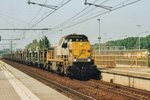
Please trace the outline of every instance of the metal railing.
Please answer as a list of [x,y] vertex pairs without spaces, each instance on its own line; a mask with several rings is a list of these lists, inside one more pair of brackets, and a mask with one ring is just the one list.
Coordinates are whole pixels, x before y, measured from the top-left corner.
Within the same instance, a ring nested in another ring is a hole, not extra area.
[[139,50],[115,50],[101,51],[100,53],[97,51],[93,51],[92,53],[93,59],[94,57],[95,64],[101,67],[147,67],[148,65],[148,59],[149,61],[148,54],[148,50],[146,49],[143,49]]

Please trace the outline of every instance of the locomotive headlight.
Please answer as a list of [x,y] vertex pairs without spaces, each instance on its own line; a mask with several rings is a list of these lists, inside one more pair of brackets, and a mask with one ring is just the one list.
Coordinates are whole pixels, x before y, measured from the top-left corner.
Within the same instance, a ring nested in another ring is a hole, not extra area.
[[92,61],[90,60],[92,59],[88,59],[88,62]]
[[73,59],[74,62],[78,61],[76,60],[78,59]]

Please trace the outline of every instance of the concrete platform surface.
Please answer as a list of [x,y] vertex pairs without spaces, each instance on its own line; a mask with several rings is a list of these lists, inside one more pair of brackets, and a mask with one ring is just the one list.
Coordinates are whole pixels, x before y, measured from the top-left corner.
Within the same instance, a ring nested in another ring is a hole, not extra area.
[[120,84],[126,86],[135,88],[144,90],[149,91],[150,91],[150,68],[102,68],[104,69],[100,69],[101,73],[101,80],[108,82],[112,82],[118,84]]
[[150,79],[150,68],[103,68],[99,70],[103,72],[108,72],[113,73],[125,75],[136,77],[145,78]]
[[20,71],[5,63],[1,61],[0,62],[0,100],[71,100],[71,99],[67,97],[53,89],[45,85],[33,78]]

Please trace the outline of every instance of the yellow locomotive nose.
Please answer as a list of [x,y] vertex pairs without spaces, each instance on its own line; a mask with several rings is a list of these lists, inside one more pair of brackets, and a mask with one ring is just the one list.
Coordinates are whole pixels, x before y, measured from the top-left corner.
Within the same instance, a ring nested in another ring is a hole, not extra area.
[[69,50],[70,52],[71,50],[70,55],[72,55],[72,58],[76,57],[78,59],[84,58],[84,59],[89,57],[90,55],[90,51],[89,53],[90,49],[90,44],[87,40],[87,42],[72,42],[69,47],[70,47]]
[[81,46],[84,44],[80,43]]

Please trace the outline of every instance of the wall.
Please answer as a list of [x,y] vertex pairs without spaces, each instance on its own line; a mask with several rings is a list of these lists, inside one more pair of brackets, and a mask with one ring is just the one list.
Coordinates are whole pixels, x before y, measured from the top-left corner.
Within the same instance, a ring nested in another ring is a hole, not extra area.
[[132,76],[120,74],[114,73],[105,72],[101,72],[103,82],[104,81],[109,82],[113,82],[114,83],[123,85],[136,88],[139,89],[150,91],[150,78],[145,78]]

